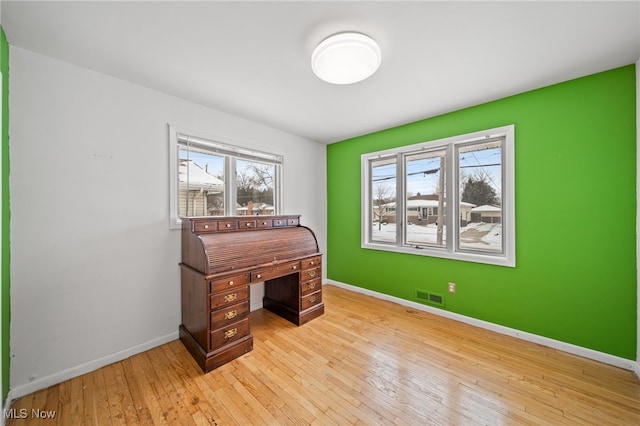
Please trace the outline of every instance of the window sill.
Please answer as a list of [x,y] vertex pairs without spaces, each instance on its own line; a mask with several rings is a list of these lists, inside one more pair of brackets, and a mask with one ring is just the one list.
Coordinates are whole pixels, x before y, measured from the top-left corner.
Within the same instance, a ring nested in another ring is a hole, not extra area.
[[406,254],[433,257],[492,265],[510,267],[515,267],[515,254],[509,255],[485,255],[477,253],[459,252],[452,252],[445,249],[440,249],[425,247],[418,248],[407,246],[401,246],[389,245],[381,243],[362,243],[360,248],[367,249],[392,252]]

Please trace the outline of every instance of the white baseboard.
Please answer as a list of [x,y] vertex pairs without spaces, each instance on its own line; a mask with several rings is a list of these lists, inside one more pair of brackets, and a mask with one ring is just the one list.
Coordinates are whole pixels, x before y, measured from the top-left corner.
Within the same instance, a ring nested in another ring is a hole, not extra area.
[[356,292],[368,295],[380,299],[389,301],[451,319],[469,324],[485,329],[542,345],[548,347],[625,369],[633,371],[640,377],[640,366],[638,362],[575,345],[507,327],[440,309],[428,306],[415,302],[380,293],[332,280],[326,280],[327,284],[332,285]]
[[10,389],[5,406],[7,409],[13,400],[37,391],[73,378],[119,361],[177,339],[179,338],[178,331],[166,335],[109,355],[59,372]]

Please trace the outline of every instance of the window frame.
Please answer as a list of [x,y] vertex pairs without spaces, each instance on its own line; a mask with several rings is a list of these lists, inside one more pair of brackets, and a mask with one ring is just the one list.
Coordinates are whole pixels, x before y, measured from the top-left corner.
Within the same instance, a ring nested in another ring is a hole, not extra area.
[[[429,141],[394,148],[361,155],[361,210],[362,216],[361,245],[362,249],[370,249],[458,260],[510,267],[516,267],[515,241],[515,124],[505,126]],[[501,193],[502,205],[502,230],[503,244],[501,253],[482,252],[460,247],[459,240],[459,231],[460,227],[459,214],[460,189],[459,174],[460,169],[458,148],[482,143],[494,138],[504,138],[502,145],[502,189]],[[446,243],[444,247],[420,246],[413,247],[405,244],[407,216],[406,199],[406,173],[405,169],[406,156],[421,152],[446,149],[445,166],[445,200],[455,200],[444,209],[446,228],[445,233]],[[373,191],[372,178],[372,165],[375,160],[396,156],[396,243],[372,241],[373,215],[371,211]]]
[[283,174],[284,154],[270,153],[244,147],[232,139],[218,136],[204,135],[195,131],[183,129],[169,124],[169,152],[170,186],[169,190],[170,206],[170,229],[180,229],[182,225],[182,217],[194,217],[192,216],[179,216],[179,148],[185,144],[182,140],[187,139],[192,140],[200,149],[207,148],[211,154],[219,155],[224,157],[224,215],[219,217],[236,216],[237,180],[236,163],[238,159],[243,160],[268,163],[275,165],[274,188],[274,215],[282,214],[283,208]]

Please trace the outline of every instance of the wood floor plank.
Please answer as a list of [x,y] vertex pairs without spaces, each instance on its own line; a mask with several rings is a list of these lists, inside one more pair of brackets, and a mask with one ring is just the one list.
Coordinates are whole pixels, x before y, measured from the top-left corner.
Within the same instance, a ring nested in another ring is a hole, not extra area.
[[84,415],[84,425],[93,425],[100,426],[113,424],[110,417],[108,400],[106,388],[104,383],[103,370],[100,369],[82,376],[83,399]]
[[99,400],[96,394],[95,396],[94,377],[97,373],[92,372],[81,377],[83,405],[83,414],[84,418],[82,424],[91,425],[95,425],[97,421],[97,405],[99,404]]
[[168,364],[176,367],[165,370],[169,378],[174,385],[177,391],[176,396],[179,400],[176,406],[180,411],[183,420],[185,424],[202,424],[203,421],[215,423],[220,418],[219,413],[225,409],[214,396],[209,388],[203,389],[197,384],[201,379],[201,375],[196,366],[193,360],[183,357],[179,359],[176,356],[176,343],[180,351],[184,349],[179,341],[168,344],[161,348],[165,359]]
[[[60,414],[58,411],[59,389],[59,385],[55,385],[48,388],[44,390],[38,392],[46,392],[46,398],[43,409],[47,412],[54,413],[56,415],[39,423],[44,424],[48,426],[54,426],[63,423],[59,422]],[[32,405],[32,408],[38,408],[38,407]]]
[[71,395],[71,387],[73,379],[61,383],[57,386],[59,394],[58,397],[58,405],[57,409],[59,421],[62,424],[71,423],[71,418],[72,404],[70,393]]
[[284,416],[279,416],[282,420],[281,424],[311,424],[320,412],[311,404],[299,404],[304,400],[288,383],[289,376],[281,375],[276,366],[269,366],[269,368],[264,368],[264,362],[269,359],[269,356],[263,357],[261,353],[255,351],[249,356],[243,357],[241,362],[261,381],[268,390],[267,396],[276,395],[270,399],[268,404],[275,405]]
[[[45,414],[50,412],[45,409],[47,397],[49,393],[49,389],[44,389],[33,394],[25,400],[23,405],[15,408],[17,411],[19,417],[23,419],[21,424],[30,425],[42,424],[45,425],[54,425],[59,424],[55,416],[51,417]],[[57,406],[53,408],[52,413],[56,413]],[[45,413],[44,415],[40,413]]]
[[[157,366],[167,361],[163,357],[163,351],[149,351],[139,355],[139,359],[140,365],[143,369],[150,385],[161,409],[162,421],[170,425],[191,425],[197,423],[195,419],[186,417],[181,417],[179,413],[189,410],[179,394],[179,388],[180,381],[174,379],[173,370],[164,368],[158,370]],[[207,412],[211,411],[208,402],[199,407],[196,407],[192,410],[193,414]],[[191,399],[190,403],[193,405],[194,399]]]
[[239,423],[234,417],[231,407],[227,407],[215,392],[215,388],[210,387],[211,376],[203,375],[200,369],[179,341],[176,341],[166,345],[167,349],[165,353],[174,367],[179,379],[180,383],[187,395],[188,400],[185,404],[194,420],[198,423],[202,417],[200,413],[204,414],[206,419],[214,424],[216,423],[233,425]]
[[[250,313],[255,350],[207,374],[203,373],[182,344],[177,340],[81,376],[13,401],[9,413],[29,412],[29,418],[7,418],[6,425],[207,425],[211,426],[244,425],[466,425],[640,425],[640,380],[631,372],[431,314],[333,286],[324,286],[325,314],[299,328],[269,311],[260,310]],[[56,412],[55,419],[38,419],[31,416],[32,409]]]
[[117,426],[129,424],[134,424],[139,421],[138,415],[131,396],[131,392],[123,372],[122,363],[120,362],[108,366],[101,369],[103,373],[109,406],[110,417],[113,425]]
[[181,412],[187,412],[188,410],[181,395],[181,389],[180,382],[172,369],[164,368],[158,370],[157,366],[164,365],[168,365],[168,361],[165,357],[164,351],[147,351],[144,355],[148,357],[148,365],[153,368],[158,378],[158,386],[162,387],[157,393],[164,396],[170,404],[167,411],[167,420],[170,425],[190,425],[195,423],[195,420],[186,418],[180,415]]
[[155,424],[150,410],[147,404],[147,400],[150,396],[144,392],[148,392],[148,390],[144,384],[146,379],[142,371],[138,371],[131,358],[127,358],[121,362],[123,374],[129,389],[132,403],[137,415],[138,421],[142,424]]

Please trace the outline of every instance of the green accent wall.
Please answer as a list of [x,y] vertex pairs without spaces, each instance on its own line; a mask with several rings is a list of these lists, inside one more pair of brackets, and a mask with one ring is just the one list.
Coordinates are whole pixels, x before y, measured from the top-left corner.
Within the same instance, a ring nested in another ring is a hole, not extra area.
[[1,169],[2,201],[2,242],[1,246],[2,266],[2,283],[0,291],[2,292],[2,313],[1,317],[2,337],[1,347],[2,365],[2,401],[6,400],[9,389],[9,375],[10,353],[9,341],[10,325],[10,252],[9,225],[10,221],[9,196],[9,136],[8,132],[9,124],[8,104],[9,82],[9,48],[5,33],[0,26],[0,70],[2,74],[2,126],[1,133],[2,165]]
[[[327,147],[328,225],[327,272],[329,279],[415,302],[415,288],[445,295],[445,310],[632,360],[636,358],[637,297],[636,292],[636,82],[634,64],[454,112],[332,144]],[[423,256],[361,249],[361,173],[360,156],[365,153],[502,126],[515,123],[516,268],[488,265]],[[456,294],[447,294],[447,282],[457,283]]]

